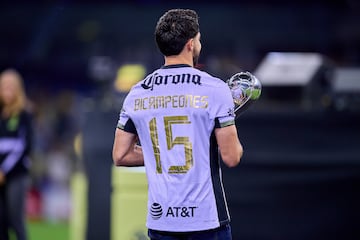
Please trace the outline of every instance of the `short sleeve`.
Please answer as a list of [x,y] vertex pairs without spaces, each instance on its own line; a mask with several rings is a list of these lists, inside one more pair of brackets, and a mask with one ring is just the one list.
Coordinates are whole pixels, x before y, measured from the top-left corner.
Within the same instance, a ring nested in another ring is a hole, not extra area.
[[123,102],[123,107],[120,112],[119,117],[118,123],[117,124],[117,128],[118,128],[130,133],[137,134],[137,132],[134,123],[131,118],[129,113],[126,108],[127,104],[129,100],[129,94],[125,99],[124,104]]
[[216,89],[214,98],[213,105],[211,106],[211,110],[213,117],[215,120],[215,127],[218,128],[234,125],[235,123],[234,103],[231,94],[230,90],[227,85],[223,82],[221,82],[220,86]]
[[135,126],[133,122],[128,116],[124,110],[121,110],[120,114],[119,115],[119,119],[117,124],[117,128],[121,129],[127,132],[134,133],[132,134],[137,134],[137,132]]

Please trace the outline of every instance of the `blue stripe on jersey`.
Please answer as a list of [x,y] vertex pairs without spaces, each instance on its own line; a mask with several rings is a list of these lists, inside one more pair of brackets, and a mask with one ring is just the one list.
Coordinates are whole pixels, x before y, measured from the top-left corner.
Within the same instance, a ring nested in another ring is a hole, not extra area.
[[220,171],[221,171],[220,164],[220,159],[218,151],[218,147],[214,131],[213,131],[210,138],[210,163],[211,175],[216,203],[218,213],[218,217],[220,225],[223,225],[229,223],[230,221],[228,213],[227,205],[222,184],[222,181]]

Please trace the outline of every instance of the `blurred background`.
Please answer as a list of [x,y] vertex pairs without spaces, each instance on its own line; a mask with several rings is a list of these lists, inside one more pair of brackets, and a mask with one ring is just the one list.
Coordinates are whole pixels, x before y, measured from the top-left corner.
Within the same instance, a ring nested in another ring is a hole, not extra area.
[[[35,138],[31,172],[32,182],[28,197],[27,213],[31,240],[46,239],[49,235],[61,239],[114,239],[114,221],[111,195],[114,190],[111,153],[113,135],[122,101],[132,85],[163,64],[163,58],[156,48],[153,33],[158,18],[169,8],[193,8],[199,13],[202,38],[202,49],[199,68],[225,80],[235,73],[246,70],[255,74],[263,84],[262,97],[236,121],[240,139],[244,146],[245,153],[242,163],[234,169],[224,169],[224,181],[233,222],[234,239],[360,239],[359,220],[360,206],[360,4],[358,0],[328,1],[323,0],[303,1],[268,0],[180,1],[176,3],[159,0],[109,1],[16,1],[0,2],[0,71],[10,68],[16,68],[23,76],[34,116]],[[133,234],[129,239],[146,239],[142,231]]]

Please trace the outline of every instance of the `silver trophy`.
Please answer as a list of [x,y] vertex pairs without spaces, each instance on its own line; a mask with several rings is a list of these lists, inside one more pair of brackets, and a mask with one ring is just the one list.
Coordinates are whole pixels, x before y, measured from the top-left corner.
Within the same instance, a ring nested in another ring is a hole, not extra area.
[[249,72],[241,72],[233,75],[231,78],[226,81],[231,91],[235,106],[234,110],[237,117],[243,112],[255,101],[260,98],[262,86],[260,82],[254,75]]

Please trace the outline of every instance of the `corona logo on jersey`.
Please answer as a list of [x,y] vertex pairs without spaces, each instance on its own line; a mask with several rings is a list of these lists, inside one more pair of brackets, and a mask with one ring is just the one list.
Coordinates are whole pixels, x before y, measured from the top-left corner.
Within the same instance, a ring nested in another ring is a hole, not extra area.
[[[198,208],[195,206],[172,206],[168,207],[166,212],[165,217],[170,218],[191,218],[195,216],[195,210]],[[153,203],[150,209],[150,213],[151,217],[155,220],[157,220],[161,218],[163,214],[162,206],[158,203]]]
[[172,75],[160,75],[157,73],[153,73],[155,74],[150,75],[146,78],[144,80],[142,84],[141,85],[144,89],[148,89],[153,90],[155,84],[156,85],[179,84],[183,84],[185,83],[189,84],[191,83],[197,85],[201,85],[201,76],[196,74],[192,75],[192,74],[187,73]]

